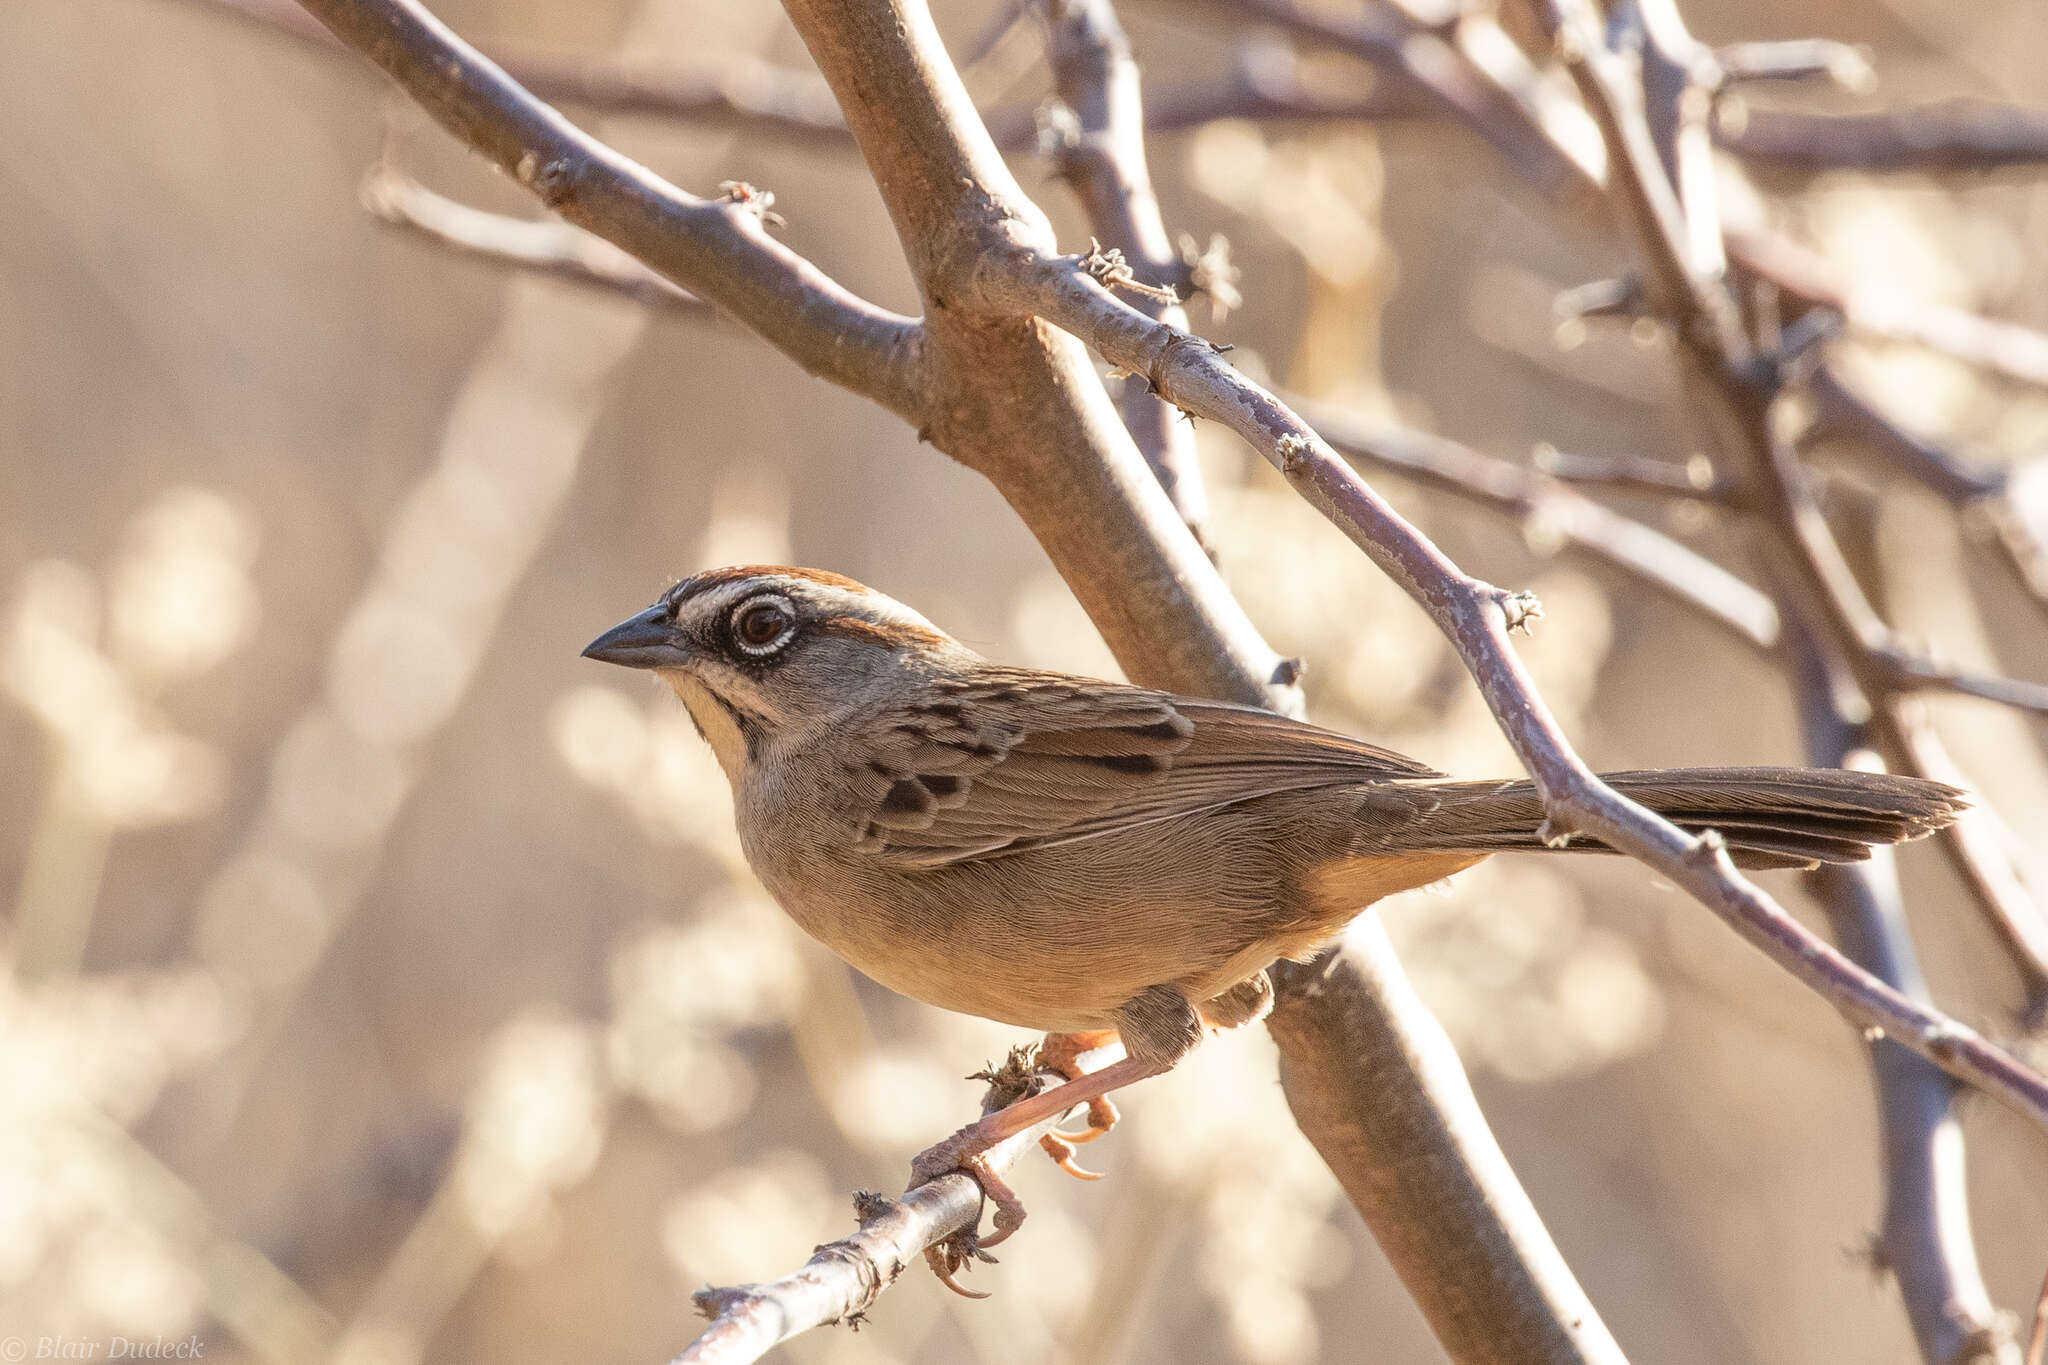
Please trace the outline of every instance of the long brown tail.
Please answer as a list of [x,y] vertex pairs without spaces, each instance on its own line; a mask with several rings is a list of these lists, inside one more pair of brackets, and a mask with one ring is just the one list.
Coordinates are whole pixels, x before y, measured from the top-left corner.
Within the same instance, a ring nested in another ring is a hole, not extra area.
[[[1712,828],[1724,835],[1735,863],[1748,868],[1806,867],[1867,859],[1870,846],[1893,844],[1922,837],[1952,823],[1969,803],[1965,793],[1941,783],[1916,778],[1833,769],[1734,767],[1613,772],[1601,775],[1608,784],[1692,833]],[[1545,848],[1536,832],[1545,814],[1532,782],[1522,781],[1428,783],[1443,805],[1400,832],[1400,845],[1415,850],[1488,852]],[[1575,851],[1612,852],[1597,841],[1577,837],[1564,847]]]

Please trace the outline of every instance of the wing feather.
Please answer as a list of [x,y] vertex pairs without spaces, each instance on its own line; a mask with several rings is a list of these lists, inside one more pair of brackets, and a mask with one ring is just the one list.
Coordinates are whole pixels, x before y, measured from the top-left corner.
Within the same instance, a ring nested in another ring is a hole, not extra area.
[[975,679],[949,682],[875,728],[885,739],[855,778],[856,796],[866,812],[856,827],[856,848],[896,867],[936,867],[1106,835],[1284,790],[1385,780],[1440,777],[1436,771],[1392,751],[1255,708],[1017,669],[992,669]]

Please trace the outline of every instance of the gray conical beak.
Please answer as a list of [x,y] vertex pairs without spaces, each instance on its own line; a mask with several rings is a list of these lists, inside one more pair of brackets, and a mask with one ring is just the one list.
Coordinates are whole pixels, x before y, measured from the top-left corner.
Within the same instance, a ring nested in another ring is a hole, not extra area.
[[601,635],[582,651],[584,657],[627,667],[646,668],[676,667],[684,664],[689,656],[678,640],[672,615],[665,606],[656,605],[630,618]]

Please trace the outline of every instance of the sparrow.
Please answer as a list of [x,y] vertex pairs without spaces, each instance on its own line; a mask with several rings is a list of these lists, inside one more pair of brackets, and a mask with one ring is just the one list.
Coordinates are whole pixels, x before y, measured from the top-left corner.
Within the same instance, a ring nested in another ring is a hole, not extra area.
[[[1455,779],[1389,749],[1258,708],[990,661],[896,600],[839,574],[797,567],[741,566],[698,572],[587,646],[587,658],[656,672],[674,691],[731,782],[740,845],[761,883],[802,928],[878,983],[926,1003],[1048,1034],[1041,1058],[1069,1079],[990,1114],[919,1156],[914,1175],[972,1170],[996,1206],[994,1244],[1022,1222],[1022,1204],[980,1158],[993,1145],[1086,1102],[1088,1130],[1049,1135],[1048,1150],[1072,1171],[1070,1142],[1098,1138],[1114,1118],[1109,1092],[1173,1067],[1212,1029],[1258,1020],[1271,1006],[1268,963],[1310,958],[1381,897],[1437,882],[1498,852],[1610,852],[1587,837],[1546,844],[1542,800],[1528,779]],[[1967,802],[1958,789],[1918,778],[1839,770],[1731,766],[1606,773],[1602,780],[1688,831],[1718,830],[1738,866],[1778,869],[1865,859],[1870,847],[1918,838],[1952,822]],[[1089,1072],[1080,1059],[1120,1040],[1124,1057]]]

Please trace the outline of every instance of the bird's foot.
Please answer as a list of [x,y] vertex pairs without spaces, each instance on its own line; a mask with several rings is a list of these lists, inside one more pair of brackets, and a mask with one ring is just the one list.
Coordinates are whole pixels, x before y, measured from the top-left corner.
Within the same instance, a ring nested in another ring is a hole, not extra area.
[[[1091,1032],[1047,1034],[1036,1050],[1034,1060],[1038,1069],[1051,1071],[1071,1082],[1081,1080],[1091,1073],[1082,1060],[1087,1056],[1115,1045],[1117,1036],[1113,1030]],[[1087,1100],[1087,1125],[1080,1131],[1055,1130],[1042,1145],[1061,1168],[1088,1180],[1100,1177],[1072,1165],[1072,1146],[1092,1142],[1108,1133],[1118,1120],[1119,1113],[1114,1103],[1105,1095],[1097,1095]]]
[[986,1118],[923,1151],[913,1159],[911,1189],[956,1171],[970,1175],[979,1184],[987,1202],[994,1206],[992,1234],[975,1242],[975,1250],[999,1244],[1021,1227],[1027,1215],[1021,1199],[986,1159],[987,1150],[1011,1134],[997,1133],[992,1138]]
[[968,1227],[926,1247],[924,1255],[928,1265],[940,1282],[960,1296],[972,1299],[985,1299],[991,1297],[990,1292],[972,1290],[961,1284],[956,1277],[962,1269],[971,1269],[976,1262],[994,1264],[998,1259],[982,1251],[976,1228]]
[[1100,1134],[1092,1131],[1077,1135],[1054,1129],[1039,1138],[1040,1146],[1061,1170],[1076,1178],[1087,1181],[1095,1181],[1103,1178],[1102,1173],[1087,1169],[1079,1165],[1075,1159],[1076,1153],[1074,1142],[1090,1140]]

